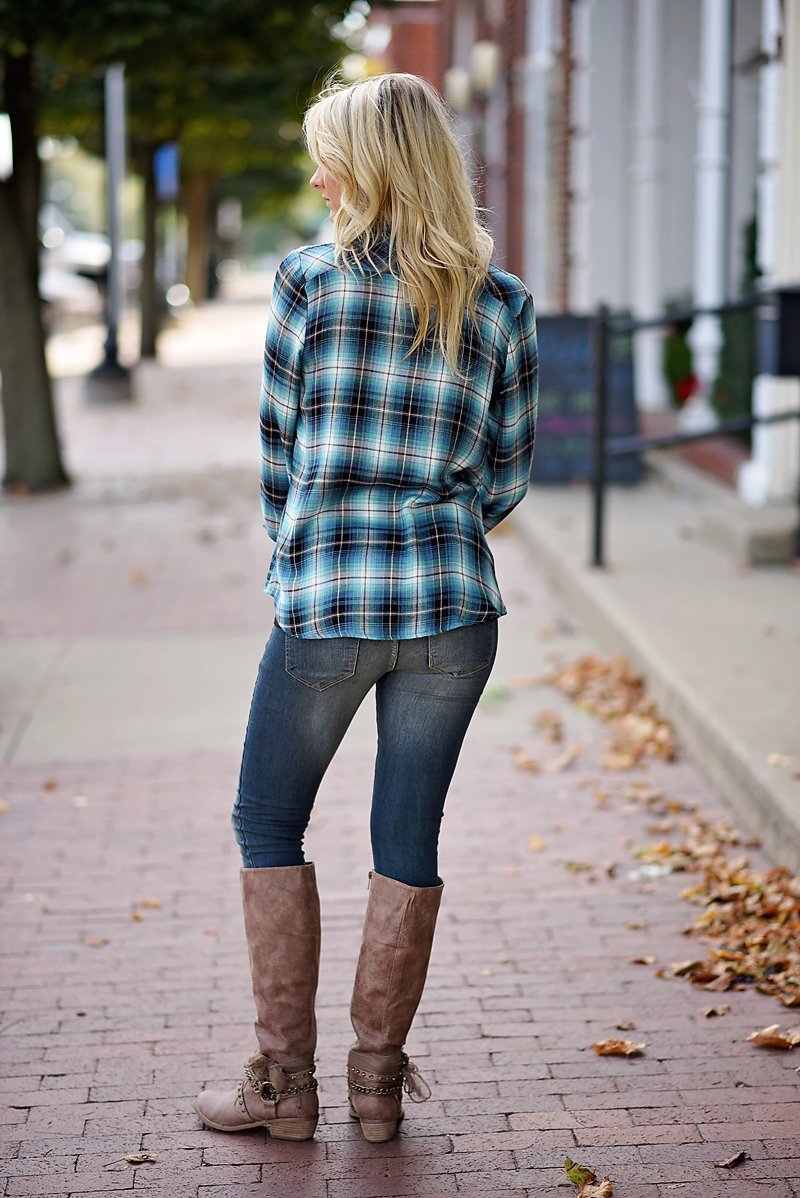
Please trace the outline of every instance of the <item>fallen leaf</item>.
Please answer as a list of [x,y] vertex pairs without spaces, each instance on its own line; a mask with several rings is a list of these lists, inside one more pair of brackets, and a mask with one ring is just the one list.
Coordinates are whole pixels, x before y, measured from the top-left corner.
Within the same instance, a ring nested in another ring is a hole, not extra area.
[[95,948],[103,947],[109,943],[108,938],[87,936],[83,941],[84,945]]
[[137,922],[143,921],[145,917],[140,911],[134,910],[131,914],[131,920]]
[[567,769],[583,752],[583,745],[573,744],[564,748],[557,756],[548,762],[545,767],[548,772],[560,772]]
[[494,972],[490,967],[486,967],[481,970],[481,976],[493,976]]
[[593,1043],[591,1046],[598,1055],[623,1055],[627,1056],[638,1055],[646,1046],[646,1042],[635,1042],[624,1039],[618,1039],[610,1038]]
[[47,778],[42,784],[42,789],[46,791],[52,791],[58,788],[58,781],[52,778]]
[[670,968],[673,976],[680,977],[695,972],[704,966],[704,962],[696,959],[690,959],[682,962],[671,963]]
[[792,757],[778,753],[770,753],[767,757],[767,764],[773,767],[782,768],[792,768],[794,762]]
[[130,581],[132,585],[139,586],[144,585],[147,581],[147,574],[142,568],[134,568],[130,573]]
[[146,1163],[153,1163],[157,1160],[156,1156],[148,1152],[133,1154],[126,1154],[122,1157],[116,1159],[105,1164],[103,1168],[113,1171],[121,1171],[114,1167],[125,1163],[135,1165]]
[[635,1023],[631,1020],[620,1020],[615,1026],[619,1030],[631,1030],[635,1029]]
[[137,902],[135,906],[145,909],[160,909],[162,904],[160,900],[150,899],[145,899]]
[[705,1018],[720,1016],[729,1013],[731,1009],[730,1004],[720,1004],[722,1005],[707,1007],[702,1009],[701,1012]]
[[569,860],[564,863],[567,870],[573,873],[590,871],[594,869],[594,867],[592,863]]
[[741,1150],[722,1161],[714,1163],[714,1167],[723,1168],[731,1168],[749,1159],[749,1155],[745,1150]]
[[652,955],[643,955],[630,958],[629,963],[649,966],[654,964],[658,958]]
[[11,805],[5,800],[0,800],[0,813],[7,813],[11,809]]
[[522,747],[518,746],[513,746],[511,750],[513,763],[518,768],[534,774],[540,773],[541,769],[538,761],[528,755]]
[[648,926],[645,922],[639,921],[629,921],[627,925],[628,928],[634,930],[645,930]]
[[546,733],[549,740],[554,743],[560,743],[563,738],[563,727],[560,715],[552,709],[543,709],[536,714],[532,720],[534,726],[541,729]]
[[711,981],[702,984],[701,988],[708,991],[717,992],[724,992],[731,988],[734,981],[734,975],[726,971]]
[[219,935],[218,930],[214,929],[204,929],[204,935],[209,936],[215,936]]
[[785,1032],[781,1032],[779,1025],[775,1024],[746,1036],[746,1041],[752,1042],[762,1046],[786,1049],[793,1049],[800,1041],[800,1027],[789,1028]]
[[543,851],[547,846],[545,841],[539,835],[531,835],[529,838],[529,847],[532,851],[537,852]]
[[580,1186],[597,1181],[596,1175],[590,1168],[578,1164],[566,1156],[564,1164],[564,1169],[568,1179],[574,1184]]
[[590,1183],[581,1186],[578,1192],[577,1198],[612,1198],[613,1192],[612,1183],[608,1176],[604,1176],[601,1182],[596,1184]]

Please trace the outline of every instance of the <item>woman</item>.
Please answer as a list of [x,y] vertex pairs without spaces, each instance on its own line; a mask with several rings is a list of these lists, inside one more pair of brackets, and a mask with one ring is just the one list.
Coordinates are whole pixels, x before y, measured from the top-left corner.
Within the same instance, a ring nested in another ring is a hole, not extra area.
[[403,1047],[423,990],[443,885],[437,870],[437,844],[444,801],[466,731],[491,671],[503,607],[485,534],[519,503],[527,489],[535,433],[537,358],[533,301],[520,280],[488,264],[493,242],[480,223],[445,107],[433,87],[413,75],[396,73],[331,87],[307,110],[305,140],[318,168],[310,181],[330,206],[336,242],[294,250],[278,267],[266,343],[261,404],[262,500],[265,528],[276,543],[266,585],[275,603],[275,624],[260,664],[245,741],[233,822],[242,857],[241,883],[260,1044],[237,1091],[203,1091],[195,1106],[206,1125],[228,1131],[266,1125],[273,1137],[311,1138],[317,1125],[315,1006],[321,919],[313,864],[304,861],[303,839],[320,782],[362,699],[375,686],[379,738],[370,821],[374,862],[351,1007],[356,1040],[348,1060],[349,1109],[373,1143],[391,1139],[402,1116],[402,1089],[417,1099],[427,1095]]

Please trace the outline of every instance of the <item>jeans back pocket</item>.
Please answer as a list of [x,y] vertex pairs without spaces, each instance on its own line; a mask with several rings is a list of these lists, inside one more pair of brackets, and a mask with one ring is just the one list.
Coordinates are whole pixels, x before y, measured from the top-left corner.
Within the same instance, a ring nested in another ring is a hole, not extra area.
[[465,676],[487,669],[493,663],[497,645],[497,619],[491,619],[479,624],[459,627],[428,638],[428,664],[431,671],[456,676]]
[[286,633],[285,638],[285,669],[288,674],[309,687],[321,692],[353,676],[356,670],[359,645],[358,638],[349,637],[318,639],[299,638]]

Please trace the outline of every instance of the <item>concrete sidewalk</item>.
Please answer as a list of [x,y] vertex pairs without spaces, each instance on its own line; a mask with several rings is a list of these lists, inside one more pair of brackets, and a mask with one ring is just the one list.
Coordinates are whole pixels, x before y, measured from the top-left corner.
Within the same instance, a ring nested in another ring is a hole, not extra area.
[[[267,289],[257,285],[190,316],[164,338],[163,363],[137,373],[138,402],[123,408],[87,408],[75,372],[93,364],[95,331],[79,333],[53,346],[68,462],[78,481],[69,494],[0,502],[4,570],[0,577],[3,924],[1,1175],[5,1196],[145,1191],[154,1198],[238,1198],[260,1187],[273,1198],[549,1194],[568,1156],[613,1179],[615,1198],[796,1198],[800,1193],[800,1105],[793,1053],[759,1049],[744,1038],[758,1027],[795,1020],[777,1001],[746,987],[715,996],[670,975],[669,964],[706,949],[682,930],[699,911],[679,895],[697,876],[642,870],[636,847],[667,836],[665,820],[694,803],[709,820],[726,817],[725,801],[686,755],[621,774],[602,767],[609,728],[536,677],[599,646],[588,601],[573,605],[551,586],[543,547],[531,553],[531,523],[545,524],[578,552],[581,493],[536,491],[491,541],[507,606],[495,675],[472,728],[448,803],[440,866],[447,885],[429,983],[408,1047],[434,1092],[430,1102],[411,1107],[401,1133],[390,1145],[370,1146],[347,1117],[343,1062],[350,1039],[347,1007],[365,899],[374,711],[364,704],[324,784],[307,842],[323,895],[323,961],[319,1000],[322,1123],[313,1143],[275,1144],[258,1132],[228,1136],[201,1129],[190,1104],[201,1085],[235,1080],[252,1045],[252,1009],[238,895],[238,862],[228,823],[252,682],[272,613],[260,587],[270,553],[258,510],[257,388]],[[639,1057],[599,1057],[590,1049],[595,1040],[622,1035],[647,1044]],[[623,517],[612,510],[611,560],[633,573],[634,545],[622,547]],[[564,744],[551,744],[532,720],[544,710],[563,721]],[[716,1019],[701,1012],[722,997],[731,1009]],[[742,1149],[750,1158],[730,1169],[715,1165]],[[770,864],[758,850],[740,846],[756,868]],[[156,1161],[133,1166],[123,1156],[143,1151]],[[782,621],[773,613],[774,638],[786,649]]]
[[651,455],[646,479],[634,489],[609,487],[606,522],[606,568],[590,567],[590,495],[587,486],[537,488],[520,510],[515,524],[537,560],[561,588],[585,624],[607,649],[625,653],[646,675],[663,711],[677,726],[686,748],[776,860],[798,873],[800,865],[800,559],[791,565],[754,568],[709,538],[706,531],[719,511],[737,506],[720,485],[705,482],[694,469],[663,453]]

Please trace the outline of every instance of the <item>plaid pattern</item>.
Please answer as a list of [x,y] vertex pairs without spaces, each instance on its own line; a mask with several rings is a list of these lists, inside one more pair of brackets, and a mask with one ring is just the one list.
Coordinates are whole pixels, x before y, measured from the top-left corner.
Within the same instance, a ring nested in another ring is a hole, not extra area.
[[521,281],[492,266],[479,302],[476,328],[466,322],[459,366],[466,379],[457,380],[431,342],[409,356],[413,327],[398,281],[389,271],[385,244],[355,277],[334,265],[332,244],[296,249],[282,261],[276,276],[266,339],[260,417],[262,460],[261,497],[265,528],[276,544],[264,589],[274,597],[276,620],[287,633],[306,638],[406,639],[430,635],[506,614],[485,535],[522,500],[528,485],[535,432],[538,368],[533,301]]

